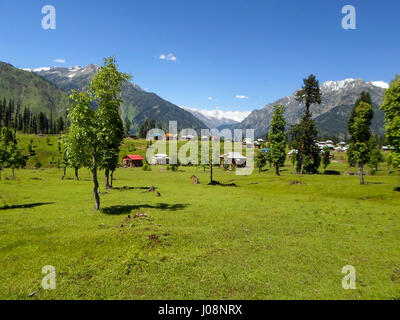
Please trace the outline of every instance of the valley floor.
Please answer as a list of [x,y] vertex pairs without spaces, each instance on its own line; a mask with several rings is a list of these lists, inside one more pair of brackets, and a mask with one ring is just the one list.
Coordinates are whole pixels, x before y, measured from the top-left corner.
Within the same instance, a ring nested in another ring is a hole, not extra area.
[[[341,175],[335,176],[324,175],[306,176],[292,174],[293,167],[288,166],[283,169],[282,177],[275,177],[272,170],[241,177],[221,169],[216,170],[215,179],[225,183],[235,182],[238,187],[208,186],[209,173],[200,168],[183,167],[177,172],[166,171],[164,167],[153,167],[151,173],[138,169],[118,169],[115,175],[114,189],[101,195],[103,212],[93,212],[92,185],[88,172],[81,170],[81,181],[74,181],[72,169],[68,173],[66,181],[60,179],[62,172],[57,169],[29,169],[16,171],[16,180],[4,180],[0,182],[0,299],[400,299],[400,181],[397,173],[366,176],[367,185],[360,186],[358,177]],[[50,264],[56,268],[56,290],[41,290],[42,267]],[[349,264],[356,268],[356,290],[342,289],[342,268]],[[332,164],[332,170],[348,171],[344,164]],[[189,178],[194,174],[199,177],[201,183],[194,186]],[[161,196],[145,190],[154,185]],[[3,176],[11,177],[11,171],[5,170]],[[143,216],[133,218],[138,212]]]

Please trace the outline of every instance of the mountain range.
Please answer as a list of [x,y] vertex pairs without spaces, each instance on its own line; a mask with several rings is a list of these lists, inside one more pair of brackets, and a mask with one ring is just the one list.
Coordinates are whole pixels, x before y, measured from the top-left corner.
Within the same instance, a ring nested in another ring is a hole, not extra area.
[[43,79],[35,74],[18,69],[7,63],[0,62],[0,99],[13,100],[21,107],[29,106],[33,113],[44,112],[49,115],[51,112],[55,116],[64,116],[68,103],[68,95],[54,84]]
[[[347,79],[340,81],[330,81],[323,83],[320,87],[322,98],[322,104],[311,105],[311,111],[319,129],[319,136],[335,136],[343,138],[347,135],[347,123],[351,112],[355,102],[363,91],[369,92],[373,101],[374,117],[371,127],[372,131],[378,134],[384,134],[384,113],[378,109],[383,100],[384,90],[388,87],[387,83],[381,81],[375,82],[366,82],[360,79]],[[262,110],[254,110],[248,117],[238,124],[231,125],[231,129],[255,129],[255,136],[260,137],[265,137],[269,129],[274,105],[282,105],[286,106],[285,115],[288,125],[297,123],[300,119],[305,107],[299,104],[295,99],[296,90],[292,95],[279,99],[272,103],[267,104]]]
[[207,110],[202,110],[192,109],[184,107],[181,107],[189,112],[204,123],[209,129],[214,129],[224,127],[228,127],[231,125],[238,124],[246,118],[251,112],[230,111],[214,110],[211,111]]
[[[192,128],[198,131],[205,128],[255,129],[255,137],[264,137],[268,132],[274,106],[278,104],[286,107],[285,115],[288,125],[298,122],[305,108],[295,100],[296,91],[291,95],[267,104],[264,108],[247,113],[216,110],[212,111],[192,109],[178,106],[161,98],[157,94],[145,91],[136,84],[129,82],[123,87],[122,94],[123,103],[120,109],[122,118],[132,121],[132,132],[137,132],[146,119],[155,119],[157,123],[167,130],[169,120],[178,120],[178,128]],[[54,116],[64,115],[69,104],[68,95],[73,89],[80,91],[87,89],[93,76],[99,71],[100,67],[93,64],[83,67],[76,66],[66,68],[58,67],[20,70],[7,63],[0,62],[0,99],[14,99],[23,106],[29,106],[33,112],[52,112]],[[345,137],[347,133],[347,122],[354,103],[363,91],[369,92],[372,98],[375,115],[371,126],[373,131],[378,134],[384,134],[383,113],[378,107],[382,102],[384,91],[389,85],[383,81],[367,82],[361,79],[346,79],[341,81],[329,81],[321,84],[322,104],[311,105],[311,111],[319,129],[319,136],[330,136]]]
[[[131,82],[129,82],[122,88],[122,98],[123,102],[120,109],[122,119],[129,119],[132,123],[132,131],[137,132],[146,119],[150,120],[154,118],[161,127],[168,130],[170,120],[178,120],[178,129],[188,128],[192,128],[198,131],[205,128],[205,124],[189,112],[163,99],[154,93],[147,92]],[[88,88],[91,80],[101,67],[91,64],[85,67],[78,66],[66,68],[55,67],[51,68],[30,69],[26,70],[35,74],[52,83],[65,92],[69,93],[72,90],[82,91]]]

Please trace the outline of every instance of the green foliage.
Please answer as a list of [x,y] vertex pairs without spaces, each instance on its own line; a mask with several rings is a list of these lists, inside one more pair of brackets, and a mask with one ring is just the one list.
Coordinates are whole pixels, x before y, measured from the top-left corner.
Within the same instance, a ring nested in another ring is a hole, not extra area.
[[320,150],[316,143],[318,135],[318,130],[315,123],[311,117],[311,115],[306,113],[303,116],[299,124],[295,124],[291,126],[290,132],[291,142],[290,144],[292,149],[299,151],[292,156],[296,158],[296,169],[298,173],[304,172],[307,173],[317,173],[321,162]]
[[142,170],[145,171],[152,171],[151,167],[147,162],[143,165]]
[[11,168],[13,173],[13,179],[14,177],[14,169],[17,169],[25,167],[27,161],[26,158],[18,148],[17,144],[16,143],[12,143],[8,146],[7,151],[8,155],[7,156],[7,168]]
[[299,150],[296,156],[297,168],[297,172],[313,173],[317,173],[321,160],[319,147],[315,144],[318,136],[318,130],[310,111],[310,106],[316,103],[321,104],[321,95],[319,87],[319,83],[315,76],[311,74],[308,78],[303,80],[305,85],[296,93],[296,100],[301,103],[305,103],[306,109],[304,115],[303,115],[299,124],[292,125],[290,134],[292,142],[291,144],[294,149]]
[[373,112],[372,107],[369,103],[361,101],[362,102],[357,101],[354,110],[354,114],[352,119],[352,123],[349,124],[350,128],[349,129],[352,133],[350,145],[347,153],[348,155],[348,161],[351,166],[358,165],[360,172],[360,183],[364,185],[363,170],[363,166],[370,161],[370,142],[371,134],[370,127],[374,113]]
[[306,107],[306,112],[309,113],[309,109],[311,105],[316,103],[320,104],[321,102],[321,95],[319,86],[319,82],[313,74],[311,74],[308,78],[304,79],[303,80],[304,84],[302,88],[296,92],[296,100],[300,103],[304,103]]
[[389,88],[385,92],[383,103],[380,108],[385,112],[385,122],[386,136],[389,144],[396,149],[390,153],[389,158],[389,162],[393,167],[400,168],[400,75],[397,76],[391,83]]
[[[99,210],[100,204],[98,189],[97,171],[99,167],[106,169],[106,187],[109,187],[109,171],[114,171],[117,165],[118,160],[119,148],[124,136],[124,127],[119,112],[119,107],[122,101],[120,97],[121,89],[124,84],[130,77],[126,74],[119,72],[114,58],[108,58],[104,60],[104,65],[92,80],[91,84],[87,92],[83,93],[78,93],[73,90],[70,96],[72,105],[69,114],[69,119],[71,123],[67,137],[65,146],[67,158],[69,162],[74,161],[75,165],[86,166],[92,170],[93,176],[95,202],[95,209]],[[95,111],[91,108],[92,103],[96,103],[97,107]]]
[[378,167],[380,163],[384,162],[385,160],[378,144],[375,136],[373,135],[372,134],[369,143],[370,152],[370,156],[368,164],[372,168],[376,171],[378,171]]
[[32,72],[25,71],[15,68],[9,64],[0,62],[0,79],[1,97],[8,100],[23,97],[23,102],[25,106],[29,106],[32,113],[37,115],[41,112],[49,116],[52,111],[58,116],[63,116],[68,104],[68,95],[54,85]]
[[353,134],[353,129],[354,119],[356,115],[356,107],[362,102],[364,102],[370,104],[372,107],[372,100],[370,94],[367,92],[362,92],[359,99],[356,101],[349,118],[348,123],[348,131],[351,137]]
[[331,162],[330,157],[331,157],[331,153],[328,147],[324,147],[322,156],[322,160],[323,168],[325,169],[329,166]]
[[267,157],[265,153],[263,152],[258,152],[257,156],[256,157],[256,167],[258,168],[259,172],[260,173],[261,173],[263,168],[266,166],[267,162]]
[[285,106],[275,106],[271,122],[269,136],[268,136],[270,144],[271,145],[268,153],[270,158],[270,162],[275,166],[276,170],[276,174],[279,175],[279,168],[283,166],[285,162],[286,158],[286,150],[287,138],[285,130],[286,125],[286,121],[284,117]]

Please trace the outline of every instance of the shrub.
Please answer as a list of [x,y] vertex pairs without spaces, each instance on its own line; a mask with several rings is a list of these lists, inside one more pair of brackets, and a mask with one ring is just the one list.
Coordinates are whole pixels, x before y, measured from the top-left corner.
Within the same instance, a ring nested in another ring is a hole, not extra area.
[[142,168],[143,171],[152,171],[151,166],[150,165],[146,163]]

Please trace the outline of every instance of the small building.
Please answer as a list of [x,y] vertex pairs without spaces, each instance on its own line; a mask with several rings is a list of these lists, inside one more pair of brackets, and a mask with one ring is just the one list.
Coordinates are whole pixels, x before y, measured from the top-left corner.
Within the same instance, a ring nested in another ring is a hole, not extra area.
[[123,165],[125,168],[130,167],[142,167],[144,158],[142,156],[138,155],[128,155],[123,158]]
[[240,153],[238,152],[229,152],[220,157],[221,159],[221,164],[223,165],[227,164],[232,166],[245,167],[247,158]]
[[169,160],[169,159],[168,155],[164,154],[157,154],[152,157],[152,161],[151,164],[154,165],[164,165],[168,164]]

